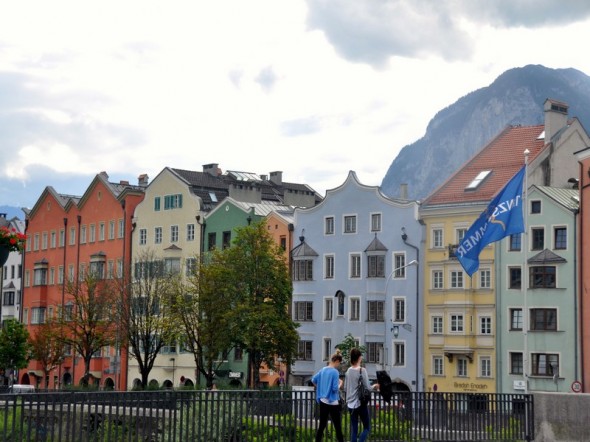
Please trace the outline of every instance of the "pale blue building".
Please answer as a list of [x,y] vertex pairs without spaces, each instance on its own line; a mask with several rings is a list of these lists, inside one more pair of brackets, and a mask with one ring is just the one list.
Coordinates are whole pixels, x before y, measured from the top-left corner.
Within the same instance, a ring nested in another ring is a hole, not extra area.
[[300,337],[298,355],[291,369],[291,382],[296,385],[305,385],[314,373],[326,365],[336,347],[349,332],[366,350],[364,361],[370,377],[375,379],[377,371],[384,370],[389,373],[398,391],[420,391],[422,386],[422,337],[418,334],[422,329],[422,308],[419,301],[422,292],[419,286],[420,260],[424,230],[418,219],[418,202],[404,199],[392,199],[383,195],[378,186],[367,186],[360,183],[355,173],[351,171],[343,185],[327,191],[325,199],[315,207],[296,209],[294,215],[295,246],[291,253],[294,292],[292,310],[293,318],[301,325],[298,329]]

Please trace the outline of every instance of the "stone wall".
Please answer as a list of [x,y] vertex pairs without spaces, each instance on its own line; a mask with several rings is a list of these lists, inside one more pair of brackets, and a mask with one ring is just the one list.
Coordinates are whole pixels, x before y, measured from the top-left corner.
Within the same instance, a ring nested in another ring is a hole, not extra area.
[[535,442],[571,442],[590,441],[590,394],[560,393],[534,393]]

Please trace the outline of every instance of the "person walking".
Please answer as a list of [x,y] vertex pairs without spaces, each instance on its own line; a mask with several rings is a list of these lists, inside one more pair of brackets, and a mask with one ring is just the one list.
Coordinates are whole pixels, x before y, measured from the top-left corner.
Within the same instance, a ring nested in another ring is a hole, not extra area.
[[339,404],[339,391],[344,382],[339,378],[339,373],[338,369],[342,361],[342,354],[338,349],[331,357],[328,365],[324,367],[313,376],[311,380],[316,388],[316,399],[320,408],[320,420],[315,439],[318,442],[322,441],[324,431],[327,425],[328,417],[330,418],[335,429],[337,441],[344,442],[341,421],[341,408]]
[[[359,380],[364,383],[368,389],[373,389],[378,388],[378,384],[370,385],[367,372],[361,365],[362,359],[362,352],[357,348],[353,348],[350,353],[350,361],[351,365],[346,374],[345,379],[345,387],[347,407],[350,413],[351,437],[351,442],[357,442],[357,437],[359,442],[365,442],[370,432],[370,416],[368,403],[363,403],[359,400],[358,391]],[[360,418],[364,429],[358,438],[358,424]]]

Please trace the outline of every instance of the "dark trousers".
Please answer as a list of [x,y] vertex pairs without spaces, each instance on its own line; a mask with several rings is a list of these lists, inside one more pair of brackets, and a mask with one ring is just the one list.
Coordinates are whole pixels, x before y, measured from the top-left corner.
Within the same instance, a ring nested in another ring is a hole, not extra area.
[[341,412],[340,405],[329,405],[325,403],[320,401],[320,421],[319,426],[316,433],[316,442],[322,442],[323,434],[328,422],[328,417],[330,417],[334,427],[336,433],[336,437],[338,442],[344,442],[342,430],[341,419]]
[[367,440],[370,430],[370,418],[368,406],[367,404],[364,404],[355,409],[350,409],[351,417],[351,442],[357,442],[358,430],[358,422],[360,418],[363,426],[363,430],[358,438],[358,442],[364,442]]

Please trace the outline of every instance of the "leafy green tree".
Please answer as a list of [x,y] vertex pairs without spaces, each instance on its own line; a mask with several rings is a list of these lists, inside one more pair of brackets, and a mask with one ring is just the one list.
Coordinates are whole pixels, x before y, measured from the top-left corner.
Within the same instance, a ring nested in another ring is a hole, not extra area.
[[220,368],[234,344],[231,329],[231,315],[228,307],[232,305],[234,292],[231,288],[230,275],[226,270],[225,254],[215,250],[208,257],[207,264],[198,262],[190,275],[178,285],[172,311],[173,315],[182,326],[182,333],[184,337],[183,346],[192,353],[198,372],[205,377],[207,386],[211,388],[215,375],[215,371]]
[[337,344],[335,348],[341,351],[343,359],[341,366],[341,371],[345,372],[350,366],[350,351],[354,348],[358,348],[364,355],[366,352],[365,346],[360,345],[351,333],[348,333],[344,338],[341,343]]
[[40,363],[44,376],[45,387],[48,388],[49,384],[49,374],[63,362],[65,355],[65,348],[63,342],[63,338],[61,335],[61,327],[56,327],[51,318],[48,321],[35,327],[32,335],[30,335],[28,340],[30,347],[32,359],[36,360]]
[[222,256],[216,265],[223,265],[217,272],[223,275],[224,292],[231,295],[231,308],[226,307],[232,335],[235,343],[244,349],[248,357],[248,386],[254,388],[259,384],[259,370],[263,362],[270,368],[274,368],[275,357],[281,357],[287,364],[291,364],[296,351],[299,338],[296,330],[297,324],[291,319],[288,310],[292,297],[292,285],[288,267],[284,259],[283,251],[269,234],[265,223],[261,221],[247,226],[236,229],[236,237],[231,246],[219,252]]
[[28,342],[29,334],[27,330],[23,324],[14,319],[7,319],[4,323],[0,333],[0,368],[3,368],[6,373],[7,370],[20,369],[26,367],[30,358],[30,346]]
[[137,361],[141,379],[141,385],[143,389],[147,388],[149,375],[159,353],[163,347],[176,341],[179,330],[178,324],[170,314],[170,304],[175,292],[177,273],[166,271],[163,260],[156,258],[152,252],[144,252],[134,263],[134,277],[132,282],[125,279],[119,280],[119,290],[121,294],[117,301],[118,306],[117,311],[122,332],[122,344],[128,347],[130,356]]

